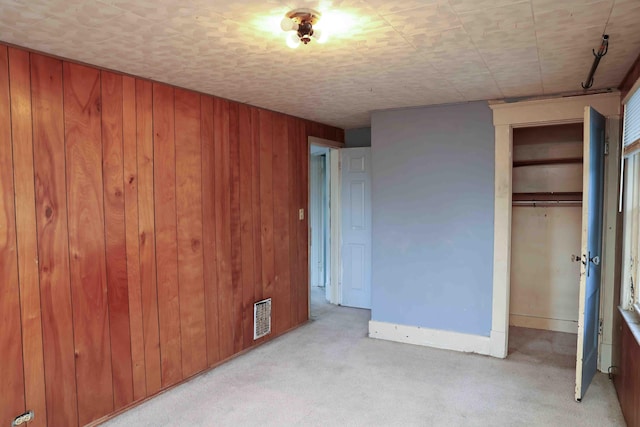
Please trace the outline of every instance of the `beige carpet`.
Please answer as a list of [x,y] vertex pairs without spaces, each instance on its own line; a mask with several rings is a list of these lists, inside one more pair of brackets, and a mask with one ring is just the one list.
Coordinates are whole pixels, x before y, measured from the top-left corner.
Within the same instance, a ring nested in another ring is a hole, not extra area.
[[110,426],[446,426],[622,426],[624,423],[612,384],[604,374],[597,374],[582,403],[573,401],[574,375],[575,335],[512,328],[510,355],[506,360],[370,339],[366,337],[370,311],[326,305],[314,299],[310,323],[159,396],[104,424]]

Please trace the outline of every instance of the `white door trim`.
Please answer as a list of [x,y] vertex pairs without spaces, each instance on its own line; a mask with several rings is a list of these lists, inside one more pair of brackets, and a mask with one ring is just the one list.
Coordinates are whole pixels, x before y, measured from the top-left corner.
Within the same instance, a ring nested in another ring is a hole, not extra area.
[[324,286],[319,277],[326,267],[325,261],[323,257],[324,241],[325,234],[323,219],[325,205],[320,201],[324,184],[321,178],[321,157],[315,153],[310,156],[309,170],[310,188],[310,204],[308,213],[310,230],[310,270],[309,274],[311,286]]
[[[344,143],[311,136],[309,136],[307,142],[307,163],[310,164],[311,157],[310,150],[311,145],[321,146],[329,148],[330,164],[330,203],[330,228],[329,226],[331,252],[330,259],[331,272],[330,270],[331,286],[329,302],[337,305],[342,303],[341,283],[342,279],[341,248],[341,219],[340,184],[340,155],[339,148],[344,147]],[[311,188],[311,168],[309,168],[308,185],[308,194],[310,194]],[[310,199],[308,196],[307,214],[311,211]],[[310,303],[310,292],[309,296],[308,307],[310,316],[311,301]],[[308,253],[311,254],[310,241],[309,239]],[[310,262],[306,267],[310,270]],[[310,236],[310,230],[308,227],[307,232]],[[311,280],[311,270],[308,275]],[[307,223],[310,228],[310,220]],[[310,282],[305,285],[309,287]]]
[[308,145],[314,145],[326,147],[336,149],[344,148],[345,144],[341,142],[312,136],[308,136]]
[[331,218],[330,229],[331,239],[330,243],[331,273],[331,289],[329,302],[333,304],[342,304],[342,274],[341,251],[341,200],[340,163],[340,153],[339,149],[331,149],[329,153],[330,157],[330,202]]
[[[512,184],[513,127],[539,126],[566,123],[583,122],[585,106],[591,105],[607,118],[620,119],[620,92],[612,92],[601,94],[518,102],[514,103],[490,103],[490,107],[493,111],[493,120],[495,128],[495,191],[494,214],[494,250],[493,283],[492,326],[490,337],[490,355],[502,358],[507,357],[508,347],[510,275],[511,240]],[[605,211],[610,210],[609,197],[605,196],[607,201]],[[617,186],[617,182],[608,182],[606,187]],[[605,248],[605,254],[610,254],[616,251]],[[607,286],[605,292],[613,292],[612,286]],[[606,311],[614,308],[604,306],[606,316]],[[606,164],[611,164],[611,155]],[[609,257],[605,255],[605,263]],[[613,299],[602,298],[609,301]]]

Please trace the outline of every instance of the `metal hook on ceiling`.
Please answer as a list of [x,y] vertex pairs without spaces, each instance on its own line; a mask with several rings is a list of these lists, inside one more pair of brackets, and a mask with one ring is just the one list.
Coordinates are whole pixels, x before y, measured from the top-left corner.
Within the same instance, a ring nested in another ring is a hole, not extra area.
[[592,87],[594,82],[594,75],[597,68],[601,59],[606,55],[608,51],[609,37],[606,33],[602,37],[602,41],[598,51],[592,50],[594,56],[594,60],[586,80],[586,85],[585,83],[581,83],[582,88],[586,90]]

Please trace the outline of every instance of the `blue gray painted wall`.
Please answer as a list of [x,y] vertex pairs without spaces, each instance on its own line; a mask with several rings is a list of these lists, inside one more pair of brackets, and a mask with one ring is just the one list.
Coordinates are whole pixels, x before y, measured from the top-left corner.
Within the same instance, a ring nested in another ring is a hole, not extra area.
[[371,128],[369,127],[361,128],[351,129],[345,130],[345,146],[350,148],[357,147],[367,147],[371,146]]
[[372,116],[372,210],[373,214],[372,245],[372,320],[487,336],[491,330],[494,214],[494,130],[491,110],[484,101],[462,104],[375,112]]

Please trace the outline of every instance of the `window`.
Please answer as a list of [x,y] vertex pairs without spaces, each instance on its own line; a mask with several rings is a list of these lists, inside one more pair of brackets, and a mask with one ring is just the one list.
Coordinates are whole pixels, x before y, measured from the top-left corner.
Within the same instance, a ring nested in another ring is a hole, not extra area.
[[640,90],[635,90],[624,102],[623,142],[622,203],[624,213],[623,236],[623,269],[621,303],[622,307],[626,309],[636,308],[636,310],[640,309],[640,263],[639,255],[640,243]]

